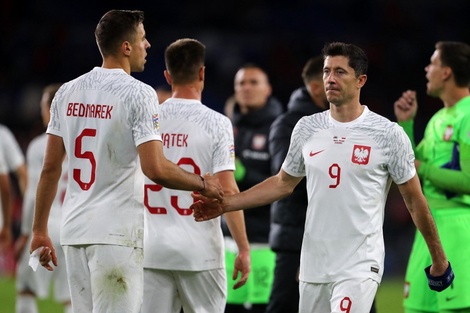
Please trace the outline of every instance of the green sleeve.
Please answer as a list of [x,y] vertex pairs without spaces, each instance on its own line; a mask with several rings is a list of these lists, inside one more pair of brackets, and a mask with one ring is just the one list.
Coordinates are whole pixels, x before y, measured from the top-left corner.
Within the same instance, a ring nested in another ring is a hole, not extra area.
[[416,146],[414,136],[414,121],[412,118],[411,120],[398,122],[398,124],[402,127],[409,138],[411,142],[413,150],[416,151]]
[[470,195],[470,144],[461,142],[459,147],[460,149],[460,165],[461,171],[442,168],[422,162],[418,170],[418,174],[421,178],[430,180],[429,181],[434,185],[439,188],[459,194],[466,194]]

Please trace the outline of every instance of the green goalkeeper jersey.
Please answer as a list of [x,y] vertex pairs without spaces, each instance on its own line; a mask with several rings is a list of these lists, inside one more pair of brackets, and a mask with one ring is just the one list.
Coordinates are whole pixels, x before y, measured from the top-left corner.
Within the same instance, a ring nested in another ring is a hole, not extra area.
[[470,96],[466,96],[450,108],[443,107],[432,117],[426,127],[423,139],[416,147],[414,143],[413,120],[399,123],[404,129],[412,142],[415,153],[416,159],[422,162],[418,170],[418,174],[422,182],[424,193],[432,210],[442,208],[470,207]]

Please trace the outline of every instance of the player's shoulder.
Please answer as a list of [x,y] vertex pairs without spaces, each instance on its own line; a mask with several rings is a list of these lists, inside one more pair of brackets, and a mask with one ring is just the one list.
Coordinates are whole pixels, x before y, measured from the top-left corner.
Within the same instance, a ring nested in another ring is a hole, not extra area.
[[364,125],[367,125],[372,128],[376,128],[380,130],[398,130],[402,127],[397,123],[382,115],[370,110],[366,107],[367,113],[364,120]]
[[314,113],[315,114],[308,115],[301,117],[297,123],[298,126],[311,127],[318,127],[321,125],[326,125],[329,117],[330,111],[331,110],[326,110],[326,111]]
[[6,126],[2,124],[0,124],[0,132],[2,135],[6,135],[10,136],[8,135],[12,134],[11,130]]

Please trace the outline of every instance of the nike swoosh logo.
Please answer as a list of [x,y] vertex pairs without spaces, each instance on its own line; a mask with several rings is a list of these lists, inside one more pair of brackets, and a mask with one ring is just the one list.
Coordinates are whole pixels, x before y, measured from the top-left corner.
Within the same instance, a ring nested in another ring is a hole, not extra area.
[[313,152],[311,151],[309,154],[310,157],[312,157],[324,151],[325,150],[319,150],[321,151]]
[[455,296],[451,297],[447,297],[446,298],[445,297],[446,301],[450,301],[454,299],[455,298],[457,297]]

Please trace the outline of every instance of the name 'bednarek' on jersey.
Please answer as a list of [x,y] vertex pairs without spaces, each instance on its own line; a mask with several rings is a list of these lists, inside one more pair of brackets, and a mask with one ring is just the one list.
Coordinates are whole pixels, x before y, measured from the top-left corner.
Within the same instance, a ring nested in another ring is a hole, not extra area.
[[56,94],[51,107],[51,119],[46,133],[62,137],[69,160],[67,193],[64,202],[62,216],[61,245],[94,244],[111,244],[138,247],[143,247],[143,192],[144,176],[138,162],[137,145],[152,140],[161,140],[158,128],[158,102],[155,92],[152,88],[129,75],[122,69],[108,69],[96,67],[93,70],[63,85]]

